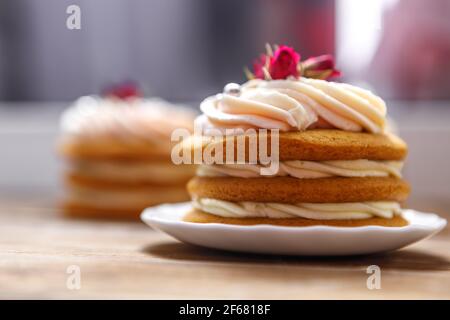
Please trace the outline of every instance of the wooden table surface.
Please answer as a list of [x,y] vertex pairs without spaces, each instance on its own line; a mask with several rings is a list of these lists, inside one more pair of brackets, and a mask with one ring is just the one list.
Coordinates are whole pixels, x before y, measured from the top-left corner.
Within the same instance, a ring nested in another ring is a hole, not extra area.
[[[326,258],[265,256],[223,252],[200,248],[180,243],[165,235],[150,229],[142,223],[109,222],[65,219],[55,208],[30,204],[4,204],[0,204],[0,298],[59,298],[70,299],[91,298],[212,299],[277,299],[352,298],[356,299],[427,298],[450,298],[450,232],[448,227],[437,236],[399,251],[385,254],[355,257]],[[381,267],[381,290],[368,290],[366,284],[367,278],[366,267],[374,264]],[[72,265],[79,266],[81,274],[81,288],[76,290],[67,289],[67,268]]]

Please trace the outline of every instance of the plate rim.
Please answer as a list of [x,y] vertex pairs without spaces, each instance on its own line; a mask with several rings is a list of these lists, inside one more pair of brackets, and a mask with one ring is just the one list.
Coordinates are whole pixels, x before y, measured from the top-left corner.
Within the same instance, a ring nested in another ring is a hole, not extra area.
[[272,225],[268,224],[246,225],[237,225],[217,223],[199,223],[168,219],[164,219],[157,216],[152,216],[152,212],[159,210],[164,207],[179,207],[186,206],[191,202],[183,202],[181,203],[162,204],[144,209],[140,216],[141,220],[146,224],[158,229],[161,229],[150,222],[162,223],[169,225],[189,227],[197,229],[209,229],[214,228],[252,231],[277,230],[285,232],[310,232],[317,231],[340,232],[344,233],[353,232],[379,231],[388,232],[408,232],[419,229],[429,231],[433,231],[431,235],[441,231],[447,224],[447,220],[435,213],[424,212],[412,209],[401,209],[405,214],[412,213],[422,215],[428,215],[436,220],[432,224],[426,225],[416,224],[412,223],[402,227],[389,227],[374,225],[351,227],[347,227],[320,225],[299,227]]

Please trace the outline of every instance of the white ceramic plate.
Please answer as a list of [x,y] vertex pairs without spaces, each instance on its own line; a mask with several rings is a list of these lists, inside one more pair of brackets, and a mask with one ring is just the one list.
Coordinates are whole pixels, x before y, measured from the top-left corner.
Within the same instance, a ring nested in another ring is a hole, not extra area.
[[404,227],[383,227],[379,226],[347,227],[314,226],[306,227],[287,227],[266,225],[242,226],[212,223],[205,224],[185,222],[180,219],[190,207],[190,203],[181,203],[177,204],[167,204],[148,208],[142,213],[141,218],[145,223],[154,228],[162,231],[183,242],[204,247],[233,251],[270,254],[291,255],[347,255],[366,254],[393,250],[398,249],[434,235],[443,229],[446,224],[446,220],[434,214],[420,212],[412,210],[404,210],[404,216],[411,223]]

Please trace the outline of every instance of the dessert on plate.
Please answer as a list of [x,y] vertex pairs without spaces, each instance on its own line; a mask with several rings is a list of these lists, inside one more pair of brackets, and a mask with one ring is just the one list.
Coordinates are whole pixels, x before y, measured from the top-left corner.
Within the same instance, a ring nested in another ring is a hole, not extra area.
[[63,203],[63,209],[67,214],[75,216],[112,218],[138,218],[140,211],[149,206],[166,202],[176,202],[188,200],[185,184],[193,175],[196,169],[191,166],[177,166],[172,163],[170,155],[171,149],[171,132],[176,128],[192,129],[194,114],[186,108],[170,104],[160,99],[146,99],[141,97],[138,90],[131,84],[123,84],[110,89],[102,96],[83,96],[64,112],[61,118],[61,136],[58,147],[59,154],[64,158],[66,166],[64,176],[66,191]]
[[332,57],[328,55],[301,60],[299,54],[286,45],[273,48],[268,47],[267,53],[255,61],[253,73],[246,71],[250,80],[242,85],[230,84],[225,87],[224,92],[207,98],[201,104],[202,115],[195,122],[202,129],[203,137],[195,137],[183,142],[183,152],[192,152],[210,150],[212,146],[223,145],[223,160],[230,151],[226,146],[228,142],[235,142],[244,130],[255,129],[258,137],[266,135],[268,140],[277,139],[278,143],[277,152],[279,160],[277,170],[265,175],[262,169],[267,168],[267,163],[262,163],[258,153],[256,161],[250,162],[250,135],[245,138],[245,163],[228,162],[203,164],[198,167],[196,176],[187,184],[192,200],[192,209],[184,216],[183,221],[198,223],[218,223],[244,225],[264,224],[290,226],[304,226],[323,225],[352,227],[371,225],[390,227],[406,226],[408,222],[402,215],[401,205],[409,195],[409,186],[402,178],[401,171],[407,152],[406,143],[386,129],[386,105],[382,99],[369,91],[349,84],[330,81],[331,78],[339,76],[340,72],[335,69]]

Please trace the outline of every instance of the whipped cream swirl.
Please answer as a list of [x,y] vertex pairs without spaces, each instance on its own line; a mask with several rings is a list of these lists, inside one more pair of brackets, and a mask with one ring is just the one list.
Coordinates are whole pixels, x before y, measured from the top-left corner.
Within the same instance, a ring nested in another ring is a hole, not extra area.
[[299,217],[308,219],[323,220],[367,219],[372,217],[391,218],[401,213],[400,203],[387,201],[344,203],[300,203],[296,204],[276,203],[242,202],[231,202],[207,198],[201,198],[192,201],[193,207],[205,212],[219,216],[231,218],[248,218],[252,217],[279,218],[292,218]]
[[380,133],[384,131],[386,120],[386,106],[383,100],[369,91],[347,84],[307,78],[275,80],[251,80],[243,85],[239,94],[219,94],[208,98],[203,101],[200,107],[204,114],[196,120],[206,132],[209,129],[257,128],[276,129],[283,131],[289,131],[304,130],[316,128],[335,128],[347,131],[366,131],[372,133]]

